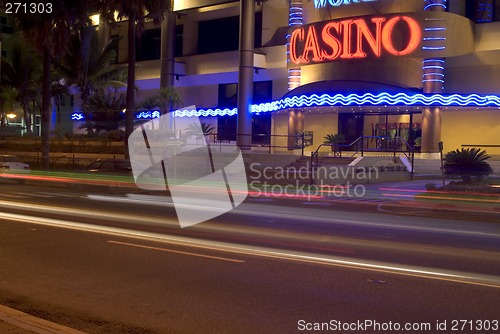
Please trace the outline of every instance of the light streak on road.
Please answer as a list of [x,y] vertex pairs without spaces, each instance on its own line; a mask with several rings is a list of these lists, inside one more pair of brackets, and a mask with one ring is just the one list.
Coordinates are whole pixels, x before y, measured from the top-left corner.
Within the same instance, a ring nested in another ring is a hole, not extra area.
[[[398,229],[408,231],[413,231],[435,233],[442,233],[465,236],[473,236],[500,239],[499,229],[492,230],[492,232],[477,231],[462,229],[456,225],[448,227],[439,227],[429,224],[415,224],[403,223],[399,220],[395,222],[376,221],[372,219],[333,217],[329,214],[325,216],[317,216],[304,213],[303,210],[293,212],[289,208],[285,208],[284,211],[266,211],[265,216],[269,219],[288,219],[292,221],[304,219],[312,223],[322,223],[343,224],[355,226]],[[136,224],[139,222],[145,225],[157,225],[174,227],[178,227],[178,221],[175,219],[170,219],[163,217],[143,215],[126,214],[101,210],[96,209],[92,211],[60,206],[44,205],[31,203],[28,205],[25,203],[0,200],[0,208],[11,208],[20,209],[38,214],[43,213],[71,215],[78,217],[94,219],[97,221],[113,221],[130,222]],[[134,204],[161,206],[174,207],[169,197],[131,194],[129,198],[117,196],[89,195],[90,199],[101,201],[105,201]],[[243,205],[232,211],[236,214],[260,218],[263,214],[259,211]],[[192,205],[192,209],[206,210],[208,208],[200,206]],[[380,205],[380,211],[384,211]],[[200,228],[204,228],[203,224]]]
[[[330,221],[337,223],[370,227],[382,227],[393,228],[410,231],[428,232],[435,233],[435,232],[442,233],[463,235],[474,236],[500,238],[500,231],[497,230],[492,233],[481,232],[461,229],[455,225],[449,228],[442,228],[431,226],[417,226],[414,224],[409,224],[377,222],[372,219],[368,220],[343,218],[335,216],[320,217],[312,215],[294,213],[290,213],[290,208],[285,212],[276,212],[266,211],[265,214],[268,217],[275,217],[281,219],[286,219],[295,220],[303,218],[312,223],[316,222],[323,223]],[[96,200],[105,201],[131,203],[158,206],[169,206],[173,207],[173,204],[169,197],[146,195],[129,194],[127,198],[115,196],[91,195],[89,198]],[[236,213],[249,216],[261,217],[261,213],[258,211],[246,209],[245,204],[233,210]],[[206,210],[209,208],[198,205],[190,205],[191,209]],[[383,204],[378,206],[380,211],[384,211]]]
[[[123,228],[102,226],[57,219],[41,217],[34,217],[29,215],[0,212],[0,219],[48,226],[102,234],[147,241],[213,251],[230,253],[255,257],[261,257],[296,262],[307,263],[360,270],[365,270],[393,274],[445,281],[463,284],[470,284],[493,288],[500,288],[500,277],[446,270],[440,270],[406,265],[406,266],[375,261],[347,258],[328,255],[320,255],[312,253],[289,250],[278,250],[267,247],[241,245],[225,242],[194,239],[189,237],[165,235],[151,232],[130,230]],[[116,243],[121,241],[109,240],[108,242]]]
[[156,217],[141,215],[136,215],[129,213],[124,214],[113,212],[109,212],[101,210],[91,210],[73,208],[60,206],[44,205],[32,203],[27,204],[27,203],[8,201],[0,200],[0,208],[19,209],[39,214],[40,213],[68,215],[84,218],[96,219],[96,221],[112,221],[131,222],[135,223],[140,222],[165,226],[178,226],[178,222],[175,220],[162,217]]

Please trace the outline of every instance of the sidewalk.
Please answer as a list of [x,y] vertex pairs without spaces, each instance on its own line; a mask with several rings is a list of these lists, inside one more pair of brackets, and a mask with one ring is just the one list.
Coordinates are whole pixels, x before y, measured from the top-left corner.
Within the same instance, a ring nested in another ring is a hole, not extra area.
[[31,334],[35,333],[40,334],[86,334],[83,332],[61,325],[39,318],[35,317],[23,312],[1,305],[0,306],[0,333],[5,334]]

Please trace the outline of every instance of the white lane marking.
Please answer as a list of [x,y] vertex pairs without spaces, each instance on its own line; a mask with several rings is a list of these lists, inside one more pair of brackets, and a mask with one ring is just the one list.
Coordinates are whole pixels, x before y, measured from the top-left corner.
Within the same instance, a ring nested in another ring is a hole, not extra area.
[[300,204],[305,205],[322,206],[331,206],[332,204],[333,203],[323,202],[303,202]]
[[229,243],[206,240],[201,240],[185,237],[165,235],[157,233],[141,231],[135,231],[122,228],[93,225],[63,220],[0,212],[0,219],[36,224],[54,227],[60,227],[75,230],[116,236],[191,247],[254,256],[278,259],[354,269],[371,271],[437,280],[495,288],[500,288],[500,277],[496,276],[445,270],[439,270],[414,266],[400,266],[393,264],[374,261],[353,259],[327,255],[321,255],[305,252],[276,250],[268,247],[244,246]]
[[111,244],[121,245],[133,247],[146,249],[166,252],[191,256],[211,259],[224,261],[238,263],[245,263],[245,261],[243,260],[234,259],[222,257],[207,255],[189,252],[175,250],[169,249],[138,244],[117,241],[111,240],[106,241]]

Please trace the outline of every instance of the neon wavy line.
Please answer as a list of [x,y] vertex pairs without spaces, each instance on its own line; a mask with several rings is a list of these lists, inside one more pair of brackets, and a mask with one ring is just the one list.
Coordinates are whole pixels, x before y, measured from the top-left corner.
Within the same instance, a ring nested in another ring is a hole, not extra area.
[[[362,106],[366,105],[377,106],[391,106],[402,105],[410,107],[415,106],[451,106],[474,107],[495,107],[500,108],[500,96],[494,95],[483,95],[473,94],[467,95],[453,94],[449,95],[435,94],[431,95],[398,93],[397,94],[383,93],[377,94],[367,93],[362,95],[356,94],[340,94],[330,95],[326,94],[320,95],[316,94],[296,96],[278,100],[271,102],[252,105],[251,113],[261,113],[272,112],[292,108],[331,106]],[[179,110],[175,112],[175,117],[185,117],[230,116],[237,115],[237,108],[227,108],[223,109],[215,108],[217,109]],[[79,113],[72,113],[72,119],[77,120],[81,120]]]

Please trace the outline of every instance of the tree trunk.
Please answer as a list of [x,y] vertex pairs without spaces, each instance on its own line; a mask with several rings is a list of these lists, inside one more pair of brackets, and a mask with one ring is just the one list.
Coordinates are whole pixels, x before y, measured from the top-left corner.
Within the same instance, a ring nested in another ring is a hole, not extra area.
[[57,119],[57,126],[59,132],[61,129],[61,123],[62,119],[61,110],[60,95],[56,96],[56,101]]
[[30,106],[28,105],[23,105],[23,116],[25,124],[27,134],[30,135],[32,134],[31,125],[30,110]]
[[49,170],[50,166],[50,161],[49,157],[50,145],[49,147],[50,141],[50,59],[51,57],[49,48],[46,46],[44,46],[43,51],[43,65],[42,88],[42,99],[41,122],[42,152],[42,169]]
[[125,134],[125,139],[124,143],[125,149],[125,156],[129,159],[128,144],[128,138],[134,129],[134,125],[135,83],[135,72],[136,54],[135,56],[136,48],[136,40],[135,13],[133,13],[129,16],[128,29],[128,78],[127,82],[126,103],[126,111]]

